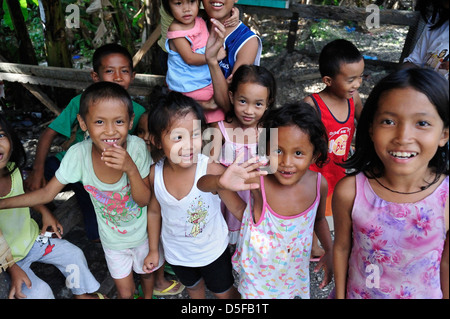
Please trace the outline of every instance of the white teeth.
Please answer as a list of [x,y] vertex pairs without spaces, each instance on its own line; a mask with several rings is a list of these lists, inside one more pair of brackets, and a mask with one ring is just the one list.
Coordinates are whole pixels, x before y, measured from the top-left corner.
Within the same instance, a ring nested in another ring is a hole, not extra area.
[[214,7],[221,7],[224,5],[221,3],[217,3],[215,2],[210,4]]
[[107,143],[112,143],[116,142],[116,140],[103,140]]
[[418,154],[415,152],[390,152],[391,155],[395,157],[402,158],[408,158],[416,156]]

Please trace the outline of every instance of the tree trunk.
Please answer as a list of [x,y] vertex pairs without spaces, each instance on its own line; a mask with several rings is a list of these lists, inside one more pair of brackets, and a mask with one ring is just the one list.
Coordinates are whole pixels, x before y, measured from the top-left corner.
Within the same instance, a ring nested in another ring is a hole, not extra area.
[[19,1],[15,0],[6,0],[14,27],[15,32],[19,43],[19,59],[21,63],[26,64],[31,64],[36,65],[38,64],[34,48],[31,41],[20,6]]
[[67,44],[65,28],[65,17],[62,10],[61,1],[59,0],[41,0],[40,4],[42,4],[45,16],[44,28],[47,57],[48,66],[53,66],[71,68],[72,66],[71,56]]
[[121,4],[120,0],[110,0],[110,2],[113,6],[114,11],[113,16],[113,20],[116,27],[119,38],[121,45],[125,47],[129,52],[133,56],[135,52],[135,49],[133,40],[134,38],[131,31],[129,20],[127,16],[124,12],[124,9]]

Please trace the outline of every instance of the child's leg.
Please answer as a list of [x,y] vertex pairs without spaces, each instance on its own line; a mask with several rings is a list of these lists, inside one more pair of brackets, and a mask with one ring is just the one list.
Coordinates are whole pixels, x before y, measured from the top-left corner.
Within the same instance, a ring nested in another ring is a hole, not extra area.
[[153,294],[153,290],[155,281],[155,274],[153,273],[149,273],[151,274],[142,274],[140,275],[141,281],[142,290],[144,295],[144,299],[152,299]]
[[205,290],[205,286],[203,278],[202,280],[201,272],[200,268],[196,267],[190,267],[184,266],[172,265],[173,270],[180,281],[185,287],[191,299],[206,299]]
[[54,299],[54,295],[49,285],[41,279],[35,275],[35,274],[30,268],[31,264],[40,258],[42,254],[38,243],[36,242],[26,257],[16,263],[27,275],[31,282],[31,286],[30,290],[25,284],[22,284],[22,292],[26,297],[28,299]]
[[133,272],[129,272],[131,273],[127,276],[119,279],[113,278],[117,289],[119,299],[133,299],[136,287],[134,281]]
[[241,296],[236,287],[232,286],[231,288],[226,291],[222,293],[214,293],[215,297],[219,299],[241,299]]
[[234,277],[232,271],[231,256],[230,252],[228,248],[226,248],[222,255],[213,262],[206,266],[201,268],[202,277],[204,278],[207,288],[219,299],[240,299],[240,294],[234,286]]
[[203,279],[199,279],[201,280],[194,285],[195,286],[188,287],[186,286],[187,291],[191,299],[204,299],[206,298],[205,289],[205,284]]
[[95,292],[99,289],[100,285],[91,272],[88,266],[86,259],[82,250],[76,246],[65,240],[56,238],[50,238],[48,242],[40,247],[41,255],[38,261],[56,266],[66,278],[66,286],[70,289],[74,295],[79,297],[86,294]]

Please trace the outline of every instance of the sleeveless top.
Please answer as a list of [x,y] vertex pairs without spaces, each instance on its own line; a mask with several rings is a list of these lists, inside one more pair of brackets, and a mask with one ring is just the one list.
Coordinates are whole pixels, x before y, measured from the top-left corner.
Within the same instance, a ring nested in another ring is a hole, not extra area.
[[254,222],[251,203],[249,203],[244,213],[237,249],[232,259],[234,268],[239,274],[239,284],[238,289],[243,298],[261,298],[265,299],[272,298],[286,299],[297,297],[304,299],[310,299],[310,284],[309,271],[310,255],[316,214],[320,200],[320,189],[321,177],[320,172],[317,176],[316,198],[313,204],[305,211],[293,216],[282,216],[273,211],[267,202],[264,185],[264,179],[261,175],[261,190],[263,198],[262,214],[258,223]]
[[171,31],[167,32],[166,49],[168,53],[168,69],[166,77],[166,81],[170,90],[171,90],[183,93],[190,92],[203,88],[211,84],[212,81],[208,65],[206,63],[202,65],[190,65],[185,62],[180,54],[170,49],[169,40],[172,39],[184,37],[189,41],[193,52],[200,54],[205,54],[206,45],[209,35],[206,23],[203,19],[197,17],[193,28],[189,30]]
[[244,24],[241,21],[237,28],[230,33],[225,39],[224,45],[227,52],[227,57],[219,62],[220,67],[226,79],[231,75],[236,61],[237,55],[242,47],[247,43],[247,41],[254,37],[258,39],[259,46],[257,54],[253,65],[259,65],[262,51],[262,43],[260,38]]
[[165,258],[170,264],[191,267],[201,267],[211,263],[221,256],[228,244],[228,229],[220,209],[220,197],[209,192],[207,193],[200,191],[197,187],[197,181],[206,174],[209,157],[199,153],[194,184],[188,195],[179,200],[172,196],[166,189],[163,174],[164,159],[158,162],[155,167],[154,191],[161,208],[162,223],[161,238],[164,250]]
[[[241,162],[244,162],[256,156],[257,154],[257,143],[248,144],[234,143],[229,137],[223,121],[217,123],[225,141],[222,147],[221,153],[218,161],[224,166],[228,167],[235,161],[237,156],[242,152],[244,152],[244,157]],[[223,203],[222,205],[222,210],[229,229],[229,240],[230,244],[236,244],[238,240],[241,223],[226,207]],[[248,203],[250,199],[250,191],[238,191],[237,193],[244,202]]]
[[227,132],[227,127],[226,129],[222,120],[218,124],[220,130],[223,136],[225,141],[222,146],[222,150],[219,159],[220,163],[225,166],[230,166],[235,160],[238,155],[242,152],[246,153],[245,154],[242,163],[256,156],[257,154],[257,143],[247,144],[236,143],[231,140]]
[[329,186],[328,195],[332,194],[337,183],[341,179],[345,176],[345,169],[337,164],[342,162],[347,159],[351,147],[351,143],[355,130],[355,108],[353,98],[348,100],[348,116],[345,121],[341,122],[336,119],[327,106],[317,93],[315,93],[309,96],[313,99],[327,132],[329,141],[328,146],[328,154],[329,162],[321,168],[317,167],[315,164],[311,165],[310,169],[323,174],[327,181]]
[[[0,229],[3,233],[4,238],[10,247],[10,250],[15,262],[19,261],[26,257],[33,246],[35,241],[39,234],[40,230],[38,225],[35,220],[30,216],[30,207],[20,207],[0,210]],[[17,167],[10,176],[11,178],[11,188],[8,194],[0,199],[4,199],[24,194],[22,176],[20,171]],[[13,163],[7,163],[8,170],[12,167]]]
[[388,202],[377,196],[365,175],[361,173],[356,176],[356,196],[352,212],[353,244],[349,262],[347,289],[347,298],[354,299],[358,298],[383,299],[408,299],[412,298],[427,299],[442,298],[440,278],[440,263],[446,237],[445,220],[444,213],[446,200],[449,194],[449,179],[448,175],[434,192],[424,199],[414,203],[398,203]]

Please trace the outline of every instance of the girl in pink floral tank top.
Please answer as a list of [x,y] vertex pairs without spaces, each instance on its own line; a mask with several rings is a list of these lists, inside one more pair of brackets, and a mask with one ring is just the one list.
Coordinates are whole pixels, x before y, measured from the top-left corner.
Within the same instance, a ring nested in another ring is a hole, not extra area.
[[[240,164],[243,154],[238,157],[219,177],[203,176],[198,183],[198,188],[203,191],[215,192],[225,188],[234,191],[251,189],[251,197],[244,212],[234,216],[242,222],[235,254],[232,259],[234,268],[239,276],[238,290],[243,298],[295,298],[310,299],[309,269],[312,238],[315,231],[325,251],[315,270],[324,269],[324,275],[320,288],[324,287],[332,280],[332,240],[325,214],[326,199],[328,191],[327,181],[320,174],[309,169],[313,162],[321,165],[327,160],[327,138],[326,131],[315,110],[304,102],[283,105],[281,108],[269,110],[262,123],[264,128],[270,128],[271,134],[258,144],[268,157],[269,162],[268,175],[263,177],[248,171],[255,167],[245,162]],[[273,137],[273,129],[277,129],[277,137]]]
[[344,164],[345,168],[353,170],[352,174],[339,181],[333,196],[333,213],[335,228],[334,257],[334,269],[337,298],[394,299],[432,299],[449,297],[449,240],[448,236],[449,158],[449,91],[448,82],[434,71],[422,69],[405,69],[390,74],[378,83],[369,96],[363,109],[357,129],[355,154]]
[[367,178],[361,173],[356,176],[356,196],[352,212],[353,228],[353,246],[349,261],[347,289],[347,298],[442,298],[439,272],[446,232],[444,218],[444,206],[449,193],[449,180],[448,175],[434,192],[422,200],[412,203],[400,203],[388,202],[379,197],[372,188]]

